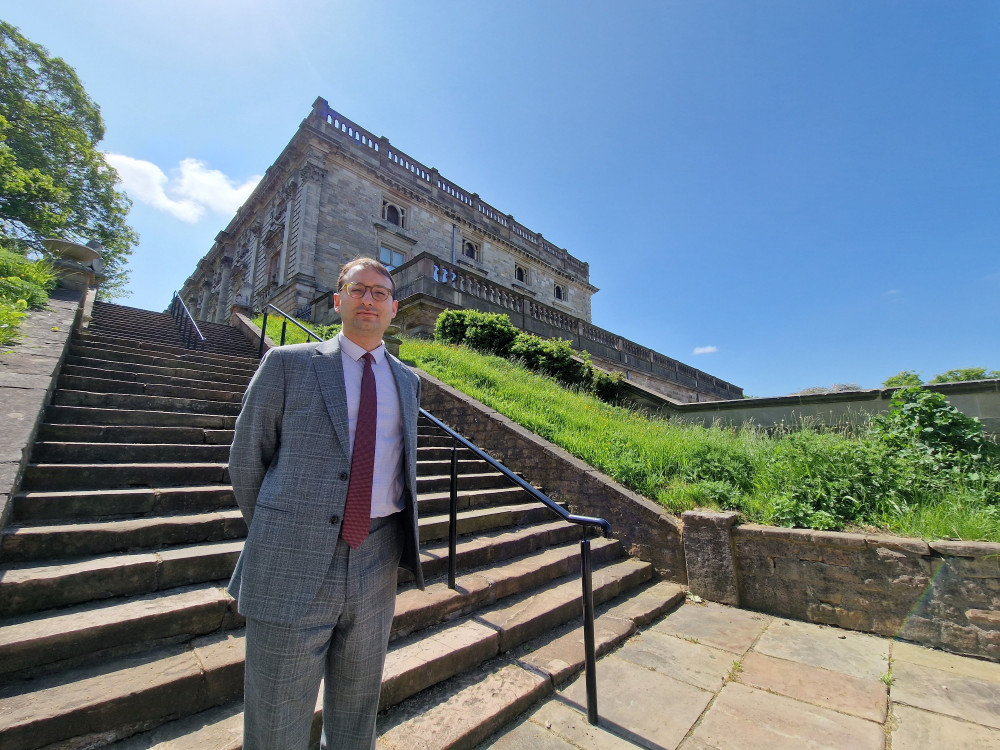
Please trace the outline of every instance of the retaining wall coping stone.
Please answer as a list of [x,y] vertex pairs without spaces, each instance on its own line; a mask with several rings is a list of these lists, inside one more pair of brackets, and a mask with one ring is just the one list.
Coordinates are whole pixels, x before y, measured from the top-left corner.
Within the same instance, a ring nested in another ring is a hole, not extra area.
[[945,556],[977,558],[986,557],[993,557],[998,559],[998,565],[1000,565],[1000,544],[987,542],[961,541],[951,541],[942,540],[929,542],[929,547],[935,551]]

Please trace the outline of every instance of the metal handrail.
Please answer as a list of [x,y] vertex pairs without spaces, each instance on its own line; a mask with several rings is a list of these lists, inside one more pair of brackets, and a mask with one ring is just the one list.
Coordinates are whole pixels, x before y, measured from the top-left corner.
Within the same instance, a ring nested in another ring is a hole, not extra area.
[[[585,534],[581,541],[581,564],[583,599],[585,662],[586,666],[585,673],[589,723],[595,726],[598,722],[596,672],[596,650],[594,628],[594,607],[590,540]],[[422,408],[418,412],[436,427],[442,430],[457,442],[486,462],[566,521],[583,526],[598,526],[606,538],[612,533],[610,523],[603,518],[573,515],[553,500]],[[456,589],[457,529],[457,451],[453,446],[451,454],[451,469],[449,523],[449,588]]]
[[261,338],[258,353],[258,357],[263,357],[264,341],[267,334],[267,328],[268,310],[269,308],[283,317],[281,336],[279,345],[284,345],[286,336],[287,324],[290,321],[309,336],[319,341],[323,340],[319,335],[299,323],[289,315],[276,306],[270,303],[266,303],[262,309],[263,317],[261,329]]
[[206,343],[206,338],[201,332],[194,319],[180,295],[175,290],[169,309],[170,313],[181,332],[183,345],[187,348],[197,349],[199,345]]

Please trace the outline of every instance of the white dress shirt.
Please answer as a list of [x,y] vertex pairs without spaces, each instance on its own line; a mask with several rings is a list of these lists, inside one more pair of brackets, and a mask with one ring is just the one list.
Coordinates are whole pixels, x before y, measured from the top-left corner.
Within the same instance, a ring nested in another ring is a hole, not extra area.
[[[374,359],[373,368],[377,394],[377,416],[371,518],[384,517],[403,509],[403,442],[402,419],[397,388],[383,345],[371,352]],[[362,357],[367,351],[350,340],[341,331],[338,335],[343,367],[348,408],[350,448],[352,455],[360,401],[361,386],[364,364]]]

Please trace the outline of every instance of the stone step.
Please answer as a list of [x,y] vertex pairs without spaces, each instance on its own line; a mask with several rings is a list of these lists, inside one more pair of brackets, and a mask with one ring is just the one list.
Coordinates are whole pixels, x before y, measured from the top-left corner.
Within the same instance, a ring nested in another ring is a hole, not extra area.
[[201,388],[191,387],[178,379],[170,384],[158,384],[125,380],[103,377],[98,378],[61,375],[57,382],[57,388],[63,390],[88,392],[92,393],[157,396],[225,402],[229,403],[242,401],[243,389],[230,387],[216,388]]
[[162,723],[167,718],[192,714],[238,698],[242,693],[243,641],[240,631],[227,631],[197,638],[189,643],[166,646],[144,653],[39,678],[21,685],[14,683],[0,690],[0,730],[5,750],[31,750],[52,745],[64,747],[96,747]]
[[230,374],[242,377],[250,375],[256,370],[257,362],[252,359],[237,358],[226,360],[214,360],[210,357],[200,357],[193,359],[194,355],[174,356],[160,356],[153,352],[121,347],[114,347],[96,344],[92,346],[80,340],[72,340],[69,350],[69,357],[134,363],[145,366],[190,369],[218,375]]
[[[427,460],[422,456],[418,456],[417,473],[418,477],[434,477],[446,474],[450,477],[451,465],[450,459],[446,461],[436,460]],[[459,458],[456,466],[458,474],[476,474],[487,468],[479,458]],[[472,456],[468,452],[466,456]]]
[[243,368],[251,365],[256,359],[255,352],[243,350],[239,353],[227,352],[217,352],[206,350],[187,348],[179,342],[169,343],[131,337],[122,337],[102,334],[98,331],[89,331],[75,337],[75,341],[89,347],[99,347],[104,350],[131,351],[139,354],[178,358],[184,361],[197,362],[218,366],[222,365]]
[[0,581],[0,617],[13,616],[116,597],[137,596],[188,585],[216,581],[228,581],[243,545],[242,539],[171,548],[165,550],[103,556],[60,562],[36,564],[21,563],[7,566]]
[[241,407],[239,401],[227,402],[194,398],[126,394],[104,393],[61,389],[54,392],[52,404],[62,406],[80,406],[107,409],[121,409],[151,411],[169,411],[189,413],[214,414],[237,417]]
[[87,383],[91,380],[96,381],[97,385],[105,385],[100,381],[112,381],[118,383],[142,384],[148,386],[168,386],[189,388],[194,390],[236,393],[242,394],[246,389],[246,384],[250,379],[240,378],[238,382],[227,382],[230,378],[212,380],[173,374],[167,374],[83,365],[74,365],[66,364],[62,369],[58,387],[66,387],[82,390],[95,390],[95,388],[80,387],[74,383]]
[[[0,731],[6,750],[31,750],[70,740],[78,747],[99,737],[105,742],[119,732],[131,733],[181,715],[192,714],[238,698],[242,689],[243,631],[230,631],[206,635],[194,641],[32,680],[24,684],[13,683],[0,690]],[[578,579],[561,579],[528,596],[523,595],[459,620],[429,629],[391,643],[383,678],[381,708],[393,705],[430,686],[470,669],[580,614],[580,583]],[[627,561],[594,571],[595,602],[604,602],[649,578],[649,565]]]
[[56,664],[65,669],[81,666],[84,660],[90,663],[133,652],[138,648],[148,648],[172,638],[187,640],[215,631],[241,627],[244,621],[235,611],[235,603],[222,586],[213,582],[148,594],[131,598],[96,602],[0,621],[0,676],[32,676]]
[[230,485],[213,485],[158,488],[111,489],[19,492],[13,496],[12,518],[15,523],[65,521],[70,519],[87,520],[106,518],[167,515],[191,513],[206,513],[237,507]]
[[45,418],[46,423],[58,423],[117,426],[122,425],[137,426],[173,426],[233,430],[238,414],[213,414],[176,411],[163,411],[154,409],[116,408],[63,405],[53,404],[46,409]]
[[32,460],[39,463],[53,464],[64,463],[177,463],[189,462],[196,463],[228,463],[230,448],[229,444],[196,444],[174,443],[154,444],[140,443],[48,442],[38,442],[33,445]]
[[[0,621],[0,675],[16,673],[20,676],[59,661],[77,667],[83,660],[94,661],[172,637],[197,636],[219,629],[240,627],[242,623],[229,596],[222,587],[211,583],[128,599],[94,603]],[[437,624],[531,586],[564,576],[579,568],[579,552],[574,544],[533,552],[490,570],[488,576],[480,572],[468,572],[459,577],[457,591],[450,591],[444,582],[430,584],[425,594],[407,590],[398,599],[392,632],[394,638]],[[594,547],[594,561],[609,561],[622,554],[618,542],[606,540]]]
[[[582,627],[574,623],[554,630],[513,651],[418,695],[378,718],[378,748],[386,750],[445,750],[472,750],[585,668]],[[641,628],[669,613],[684,601],[685,590],[674,583],[654,582],[633,590],[595,609],[595,650],[598,656],[611,652]],[[200,727],[192,723],[190,733],[176,736],[182,741],[166,745],[146,740],[148,748],[181,750],[198,747],[214,750],[239,750],[241,743],[226,742],[216,731],[226,719],[220,715],[219,719],[207,721]],[[230,717],[226,730],[240,729]],[[602,703],[598,693],[598,711]]]
[[60,491],[76,489],[88,490],[139,487],[175,487],[229,483],[226,463],[127,463],[109,464],[63,463],[30,464],[26,467],[20,486],[21,491]]
[[[460,473],[458,477],[458,486],[460,491],[490,488],[510,483],[503,475],[495,471],[482,471],[478,473]],[[430,493],[449,492],[451,479],[449,475],[418,475],[417,480],[418,492],[420,496]]]
[[230,446],[234,431],[195,427],[167,426],[161,427],[141,425],[107,425],[97,424],[79,425],[55,423],[43,423],[40,427],[38,437],[39,442],[50,442],[77,443],[84,442],[110,444],[117,443],[212,445]]
[[166,547],[246,538],[247,528],[241,512],[237,509],[218,512],[105,521],[81,522],[65,525],[23,526],[8,526],[0,535],[0,555],[6,563],[94,556],[128,551],[160,549]]
[[[468,508],[504,504],[513,504],[521,502],[527,502],[531,499],[521,488],[514,486],[499,486],[492,488],[486,488],[471,490],[462,490],[458,491],[457,504],[460,511]],[[450,505],[450,491],[443,492],[432,492],[420,494],[418,498],[418,507],[420,515],[448,513]],[[498,476],[498,484],[502,484],[503,478]]]
[[[183,336],[176,321],[170,316],[162,318],[138,318],[133,315],[102,311],[93,317],[87,332],[96,334],[149,341],[155,343],[163,341],[177,345],[183,345]],[[199,344],[199,350],[214,352],[235,351],[248,356],[255,354],[256,348],[242,332],[232,326],[199,321],[198,326],[206,341]]]
[[[227,579],[231,574],[243,542],[239,539],[166,547],[154,540],[155,550],[121,552],[82,558],[53,559],[11,563],[0,580],[0,617],[120,596],[145,594],[182,585]],[[536,503],[462,511],[458,516],[457,524],[459,536],[509,530],[513,527],[552,523],[555,516],[548,508]],[[58,528],[64,539],[79,535],[79,540],[65,541],[65,549],[77,549],[90,544],[88,530],[99,527],[106,531],[104,544],[111,544],[116,532],[128,530],[133,539],[144,535],[157,539],[149,528],[158,529],[165,520],[144,518],[113,523],[101,522],[60,527],[13,527],[12,534],[43,535],[47,529]],[[448,538],[448,515],[419,518],[419,533],[422,546]],[[213,529],[231,530],[243,524],[236,511],[222,511]],[[483,556],[473,545],[465,548],[464,565]],[[183,536],[185,529],[168,524],[170,532]],[[447,562],[430,568],[434,572]]]
[[[471,628],[434,633],[436,642],[425,643],[425,652],[401,653],[393,643],[383,679],[383,691],[393,679],[399,686],[401,672],[389,669],[412,656],[415,670],[439,668],[443,672],[459,660],[449,654],[444,660],[434,658],[442,644],[453,644],[462,662],[473,662],[478,654],[487,658],[464,672],[456,672],[430,690],[419,692],[379,716],[377,747],[398,750],[443,750],[447,748],[471,748],[582,670],[584,663],[581,626],[572,620],[506,653],[489,658],[490,652],[499,652],[499,640],[490,644],[488,632],[478,644]],[[114,750],[242,750],[242,703],[236,701],[175,721],[111,745]],[[596,609],[595,638],[598,655],[609,652],[636,631],[676,607],[684,598],[684,590],[672,583],[648,583],[628,591]],[[318,700],[313,721],[313,743],[318,740],[322,709]]]
[[232,371],[222,371],[207,369],[198,369],[188,366],[164,366],[144,365],[126,360],[122,361],[71,355],[67,357],[62,373],[71,374],[87,374],[91,372],[120,372],[119,379],[180,378],[209,383],[224,383],[245,388],[251,377],[252,373],[236,373]]

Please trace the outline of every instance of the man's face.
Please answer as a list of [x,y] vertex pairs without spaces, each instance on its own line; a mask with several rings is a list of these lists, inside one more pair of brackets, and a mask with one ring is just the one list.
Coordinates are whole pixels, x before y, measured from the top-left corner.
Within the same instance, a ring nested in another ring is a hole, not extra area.
[[362,346],[379,341],[397,313],[398,302],[393,298],[380,302],[373,299],[370,290],[366,290],[362,298],[356,299],[347,294],[345,287],[348,283],[357,282],[370,287],[380,286],[392,289],[391,281],[375,269],[357,266],[350,270],[343,280],[343,285],[338,293],[334,293],[334,309],[341,314],[344,335]]

